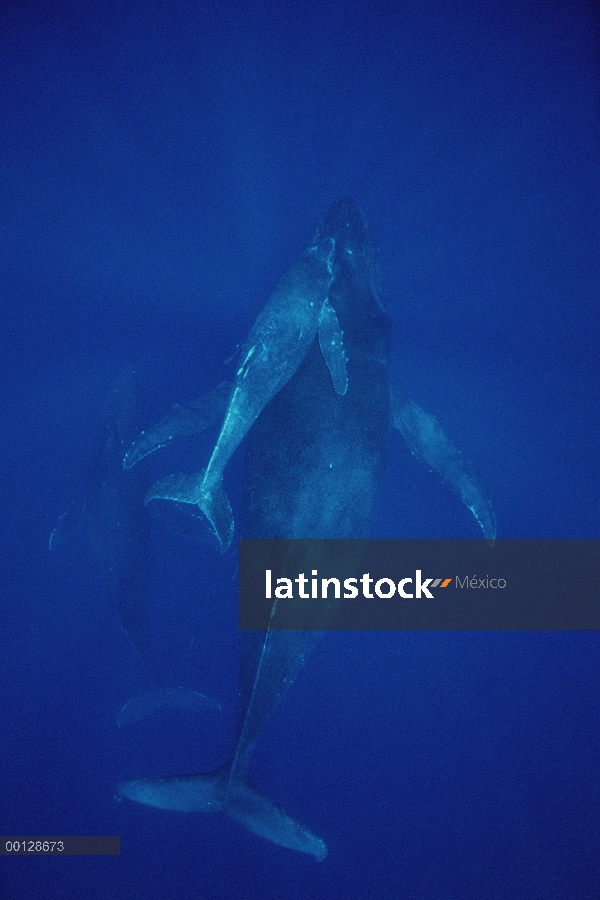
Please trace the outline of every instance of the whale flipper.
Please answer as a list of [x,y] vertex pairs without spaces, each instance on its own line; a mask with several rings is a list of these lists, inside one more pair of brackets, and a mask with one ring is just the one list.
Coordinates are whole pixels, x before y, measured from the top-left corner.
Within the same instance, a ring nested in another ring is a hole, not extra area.
[[190,812],[214,812],[223,811],[241,825],[257,835],[283,847],[312,855],[320,862],[327,856],[327,845],[303,826],[295,821],[258,791],[248,778],[236,781],[230,790],[225,791],[230,767],[225,766],[210,773],[201,775],[127,781],[118,785],[118,795],[147,805],[167,810]]
[[496,537],[496,522],[493,510],[489,502],[483,495],[468,464],[464,459],[461,452],[451,443],[435,418],[426,413],[413,401],[404,397],[392,388],[391,392],[393,423],[394,427],[400,431],[413,455],[438,475],[442,482],[456,492],[475,517],[486,539],[492,543]]
[[348,387],[347,364],[347,356],[344,348],[343,335],[335,310],[327,298],[321,309],[318,332],[320,348],[330,373],[334,388],[339,395],[345,395]]
[[207,485],[204,470],[197,473],[173,475],[155,483],[146,494],[145,500],[146,504],[155,499],[173,501],[184,504],[196,505],[206,517],[219,541],[223,552],[228,548],[233,537],[234,527],[233,514],[220,477]]
[[170,708],[196,710],[221,709],[220,703],[212,698],[188,688],[179,687],[177,688],[152,689],[132,697],[120,710],[117,717],[117,725],[121,727],[137,722],[161,708]]
[[231,391],[231,383],[226,381],[198,400],[181,407],[175,407],[172,413],[152,428],[142,432],[125,454],[122,467],[128,470],[151,453],[177,439],[185,438],[201,433],[221,424],[224,416]]

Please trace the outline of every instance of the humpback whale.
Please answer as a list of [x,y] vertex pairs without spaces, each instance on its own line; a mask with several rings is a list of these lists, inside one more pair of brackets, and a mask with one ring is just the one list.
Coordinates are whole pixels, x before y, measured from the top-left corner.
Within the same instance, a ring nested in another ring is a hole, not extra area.
[[152,688],[130,699],[120,710],[117,721],[120,726],[136,721],[163,706],[193,709],[221,708],[216,701],[197,692],[183,687],[157,688],[161,678],[155,668],[146,579],[146,559],[151,523],[150,513],[144,504],[145,487],[140,470],[124,472],[122,462],[124,449],[129,446],[135,433],[136,395],[134,380],[129,373],[123,373],[113,380],[106,404],[99,445],[88,463],[86,491],[61,518],[50,536],[50,549],[55,549],[81,527],[86,526],[106,592],[126,634],[131,642],[146,671]]
[[205,471],[189,476],[174,476],[156,485],[147,499],[162,498],[196,505],[206,515],[224,551],[230,546],[234,531],[232,511],[222,485],[222,475],[227,462],[260,413],[272,398],[294,375],[318,333],[321,348],[336,392],[345,394],[347,383],[342,337],[335,310],[328,301],[328,292],[333,279],[334,241],[316,234],[297,262],[281,281],[256,321],[241,352],[241,360],[218,439]]
[[[385,468],[392,427],[401,432],[415,456],[451,486],[473,510],[489,540],[496,536],[493,515],[462,459],[434,419],[390,389],[389,374],[391,327],[375,288],[377,277],[375,256],[365,219],[353,199],[334,202],[320,221],[307,247],[330,248],[327,264],[330,280],[323,273],[311,292],[320,313],[291,293],[282,298],[277,310],[298,306],[295,334],[310,335],[288,365],[281,362],[289,352],[290,327],[283,326],[273,307],[268,305],[252,330],[224,414],[224,422],[211,461],[219,475],[244,433],[249,432],[240,517],[241,538],[367,538]],[[321,638],[322,630],[240,632],[241,667],[237,726],[232,754],[224,766],[208,774],[125,781],[118,786],[119,795],[157,808],[188,811],[223,811],[253,832],[277,844],[323,859],[328,851],[324,842],[281,810],[254,787],[248,773],[250,758],[263,726]],[[191,434],[196,411],[188,406],[142,435],[124,458],[127,466],[173,439]],[[172,500],[188,504],[198,503],[198,488],[214,491],[214,482],[206,478],[206,470],[196,475],[177,475],[158,483],[147,493],[147,500]],[[222,530],[200,502],[223,546],[231,536],[232,522]],[[324,608],[320,628],[325,627],[336,606]],[[251,375],[245,375],[247,363],[253,366]],[[197,430],[204,430],[204,416]]]

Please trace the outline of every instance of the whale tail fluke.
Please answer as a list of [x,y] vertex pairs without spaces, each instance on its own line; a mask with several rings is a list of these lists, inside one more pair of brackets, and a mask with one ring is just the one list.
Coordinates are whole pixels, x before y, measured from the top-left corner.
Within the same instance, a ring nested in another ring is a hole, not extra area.
[[314,856],[317,861],[321,861],[327,856],[327,847],[325,843],[292,818],[258,791],[248,778],[229,786],[224,810],[228,815],[253,833],[277,845]]
[[259,792],[247,778],[227,785],[231,766],[227,764],[211,773],[193,776],[182,776],[160,779],[147,779],[122,782],[118,788],[118,795],[143,804],[163,809],[188,812],[226,812],[230,817],[253,833],[277,845],[314,856],[320,862],[327,856],[327,848],[324,842],[294,820]]
[[179,687],[177,688],[151,689],[133,697],[122,706],[117,717],[117,723],[120,728],[139,721],[149,715],[162,708],[197,710],[221,710],[221,705],[214,699],[188,688]]
[[209,486],[205,485],[198,505],[209,521],[220,543],[221,553],[226,552],[232,542],[234,530],[234,523],[232,510],[221,478],[217,478]]
[[128,798],[139,803],[161,809],[186,812],[217,812],[223,809],[229,767],[225,766],[208,774],[192,776],[181,776],[153,779],[139,779],[120,783],[117,789],[117,796]]
[[198,507],[208,520],[214,533],[218,539],[221,547],[221,552],[225,552],[229,547],[233,538],[234,528],[233,514],[221,478],[215,479],[209,484],[205,484],[205,471],[195,473],[174,475],[155,483],[147,492],[145,500],[146,504],[156,499],[194,505]]

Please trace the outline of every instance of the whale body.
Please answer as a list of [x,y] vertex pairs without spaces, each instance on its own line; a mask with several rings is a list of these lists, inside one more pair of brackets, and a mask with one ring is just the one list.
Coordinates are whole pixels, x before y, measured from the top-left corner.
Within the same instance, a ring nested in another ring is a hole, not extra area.
[[183,687],[160,687],[161,676],[156,666],[155,638],[151,626],[151,609],[148,598],[147,555],[151,524],[151,514],[144,504],[146,485],[140,471],[123,471],[123,454],[135,435],[136,404],[136,389],[133,377],[129,372],[123,372],[113,380],[105,406],[98,444],[88,463],[86,490],[60,519],[49,540],[50,549],[54,550],[81,528],[87,531],[106,595],[146,672],[151,686],[125,703],[117,715],[117,725],[122,726],[138,721],[162,707],[185,708],[194,710],[221,709],[217,701],[191,689]]
[[[366,223],[355,202],[344,200],[333,205],[318,224],[313,243],[333,242],[335,277],[329,289],[328,301],[340,326],[319,336],[315,327],[312,341],[294,374],[264,408],[251,428],[245,468],[240,526],[243,538],[350,538],[367,536],[386,462],[391,426],[389,371],[390,323],[372,287],[373,256]],[[325,844],[255,790],[248,776],[249,759],[265,723],[323,634],[319,631],[277,631],[240,633],[241,667],[238,719],[233,753],[227,763],[218,771],[202,775],[126,782],[119,786],[120,795],[157,807],[182,810],[222,810],[254,832],[278,844],[325,858]],[[343,393],[337,388],[326,358],[336,351],[334,340],[343,356],[347,384]],[[275,331],[270,339],[277,344],[279,335]]]
[[[378,280],[374,250],[365,220],[354,200],[342,199],[327,209],[308,246],[333,247],[332,278],[326,297],[327,316],[311,320],[312,340],[273,392],[274,375],[268,360],[278,359],[289,335],[269,323],[268,305],[259,318],[262,337],[271,343],[252,375],[258,413],[250,423],[240,518],[240,537],[256,539],[358,539],[368,537],[385,469],[392,428],[401,432],[414,455],[443,479],[470,506],[488,539],[496,536],[493,514],[460,455],[434,419],[390,388],[389,373],[391,326],[375,289]],[[240,632],[241,667],[237,724],[232,754],[224,766],[207,774],[127,781],[119,784],[119,795],[162,809],[211,812],[223,811],[257,835],[274,843],[324,859],[327,845],[266,798],[253,786],[248,773],[250,758],[264,725],[323,635],[323,630],[272,630]],[[127,454],[127,466],[175,438],[189,436],[197,407],[204,411],[198,431],[204,430],[205,400],[178,412],[142,436]],[[165,479],[149,491],[147,499],[170,500],[193,505],[204,471]],[[236,420],[240,395],[233,386],[224,416]],[[325,628],[336,607],[334,602],[324,609],[319,627]]]

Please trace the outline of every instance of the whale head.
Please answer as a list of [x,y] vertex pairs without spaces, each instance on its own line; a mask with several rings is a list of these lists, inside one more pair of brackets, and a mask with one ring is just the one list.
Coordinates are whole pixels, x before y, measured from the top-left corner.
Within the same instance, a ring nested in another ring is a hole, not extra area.
[[324,214],[317,227],[314,238],[315,242],[322,242],[328,239],[333,240],[335,245],[335,257],[334,262],[336,273],[343,279],[353,280],[373,285],[376,280],[376,257],[365,218],[354,199],[350,198],[341,198],[333,203]]

